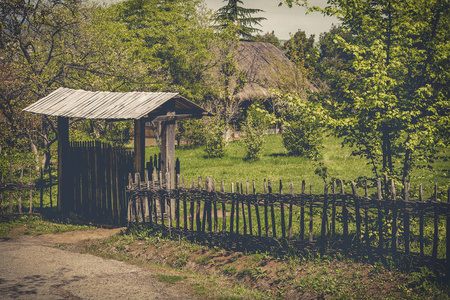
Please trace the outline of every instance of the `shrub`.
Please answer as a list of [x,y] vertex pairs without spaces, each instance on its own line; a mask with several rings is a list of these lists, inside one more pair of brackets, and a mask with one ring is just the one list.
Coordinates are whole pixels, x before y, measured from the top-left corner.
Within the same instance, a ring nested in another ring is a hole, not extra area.
[[252,160],[256,160],[260,158],[260,152],[261,152],[264,140],[264,134],[270,123],[271,117],[266,110],[257,105],[252,105],[248,111],[247,116],[241,126],[243,130],[245,139],[243,140],[246,151],[246,158]]
[[195,119],[190,120],[185,120],[178,123],[177,140],[183,139],[188,147],[195,147],[199,146],[204,145],[206,140],[205,133],[205,124],[201,120]]
[[211,158],[222,157],[225,153],[225,144],[224,135],[225,127],[224,122],[220,120],[217,117],[210,120],[207,124],[204,131],[205,133],[205,150],[207,157]]
[[289,102],[283,113],[283,122],[284,130],[282,135],[284,147],[287,149],[290,154],[312,158],[317,158],[321,147],[321,141],[322,131],[325,125],[323,112],[321,108],[309,102],[294,98],[296,101]]

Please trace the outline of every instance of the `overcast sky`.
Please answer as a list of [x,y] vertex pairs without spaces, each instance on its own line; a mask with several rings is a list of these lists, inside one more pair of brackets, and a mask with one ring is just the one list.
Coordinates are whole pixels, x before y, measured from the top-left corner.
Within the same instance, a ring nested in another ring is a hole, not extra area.
[[[321,32],[328,32],[332,24],[337,24],[338,22],[336,18],[322,16],[321,14],[316,12],[305,15],[306,9],[302,7],[295,5],[291,8],[285,5],[278,7],[280,0],[242,0],[245,8],[256,8],[264,10],[266,12],[255,15],[258,16],[264,17],[268,20],[263,20],[261,23],[262,27],[255,27],[263,30],[263,33],[274,31],[275,35],[282,40],[290,39],[290,34],[295,34],[300,29],[306,32],[307,36],[314,34],[317,42]],[[221,0],[204,0],[210,9],[214,10],[214,11],[228,3]],[[308,2],[317,5],[322,6],[326,4],[326,0],[313,0]]]

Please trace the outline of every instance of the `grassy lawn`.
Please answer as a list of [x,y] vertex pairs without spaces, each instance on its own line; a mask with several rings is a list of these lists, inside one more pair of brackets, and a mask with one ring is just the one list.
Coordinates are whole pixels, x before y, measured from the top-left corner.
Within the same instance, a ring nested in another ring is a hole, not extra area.
[[[279,179],[283,181],[284,186],[288,186],[292,179],[294,187],[294,192],[299,194],[302,180],[306,181],[307,186],[311,185],[313,194],[323,192],[324,184],[323,179],[314,172],[319,163],[304,157],[288,156],[282,142],[281,135],[266,135],[261,159],[257,161],[244,161],[245,153],[243,142],[238,140],[230,142],[227,147],[225,156],[221,158],[205,158],[205,153],[202,147],[192,149],[176,148],[176,156],[181,160],[181,172],[189,183],[193,179],[197,180],[198,176],[215,178],[218,182],[224,180],[227,191],[230,191],[230,182],[256,181],[257,192],[263,192],[263,183],[264,179],[272,181],[274,192],[278,190]],[[328,183],[332,178],[344,180],[346,187],[350,193],[349,183],[353,181],[361,183],[364,178],[372,179],[375,177],[367,160],[363,158],[351,155],[352,148],[346,147],[341,147],[341,139],[333,137],[324,137],[324,147],[321,151],[322,159],[328,169]],[[412,196],[417,194],[419,184],[423,184],[425,197],[431,197],[434,187],[434,183],[438,183],[441,195],[446,195],[446,191],[450,186],[450,149],[443,149],[439,154],[439,159],[430,162],[423,168],[415,169],[411,177],[411,192]],[[146,147],[146,158],[148,162],[150,155],[159,154],[159,147]],[[363,194],[362,187],[358,193]],[[442,197],[441,202],[448,199]],[[370,192],[376,192],[373,187]]]

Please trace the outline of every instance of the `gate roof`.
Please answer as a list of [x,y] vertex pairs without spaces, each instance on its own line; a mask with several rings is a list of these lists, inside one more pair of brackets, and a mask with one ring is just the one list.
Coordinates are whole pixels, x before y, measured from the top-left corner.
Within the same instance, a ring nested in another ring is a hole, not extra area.
[[25,108],[24,111],[52,116],[88,119],[103,119],[114,120],[137,119],[145,118],[149,120],[155,120],[157,116],[165,116],[169,111],[174,118],[177,116],[185,116],[185,118],[190,118],[206,116],[211,116],[213,115],[196,104],[184,98],[177,93],[153,92],[105,92],[101,91],[95,92],[65,88],[61,87],[33,104]]

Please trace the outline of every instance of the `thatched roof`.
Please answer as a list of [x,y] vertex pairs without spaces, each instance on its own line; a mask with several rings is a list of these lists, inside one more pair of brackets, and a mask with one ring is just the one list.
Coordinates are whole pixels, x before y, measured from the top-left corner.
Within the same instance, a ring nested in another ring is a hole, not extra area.
[[241,101],[256,99],[266,99],[270,98],[270,89],[277,89],[285,92],[311,90],[315,89],[311,83],[301,74],[296,69],[291,61],[286,57],[282,51],[270,43],[241,41],[237,51],[236,58],[238,69],[246,75],[246,83],[243,89],[236,94],[235,98]]

